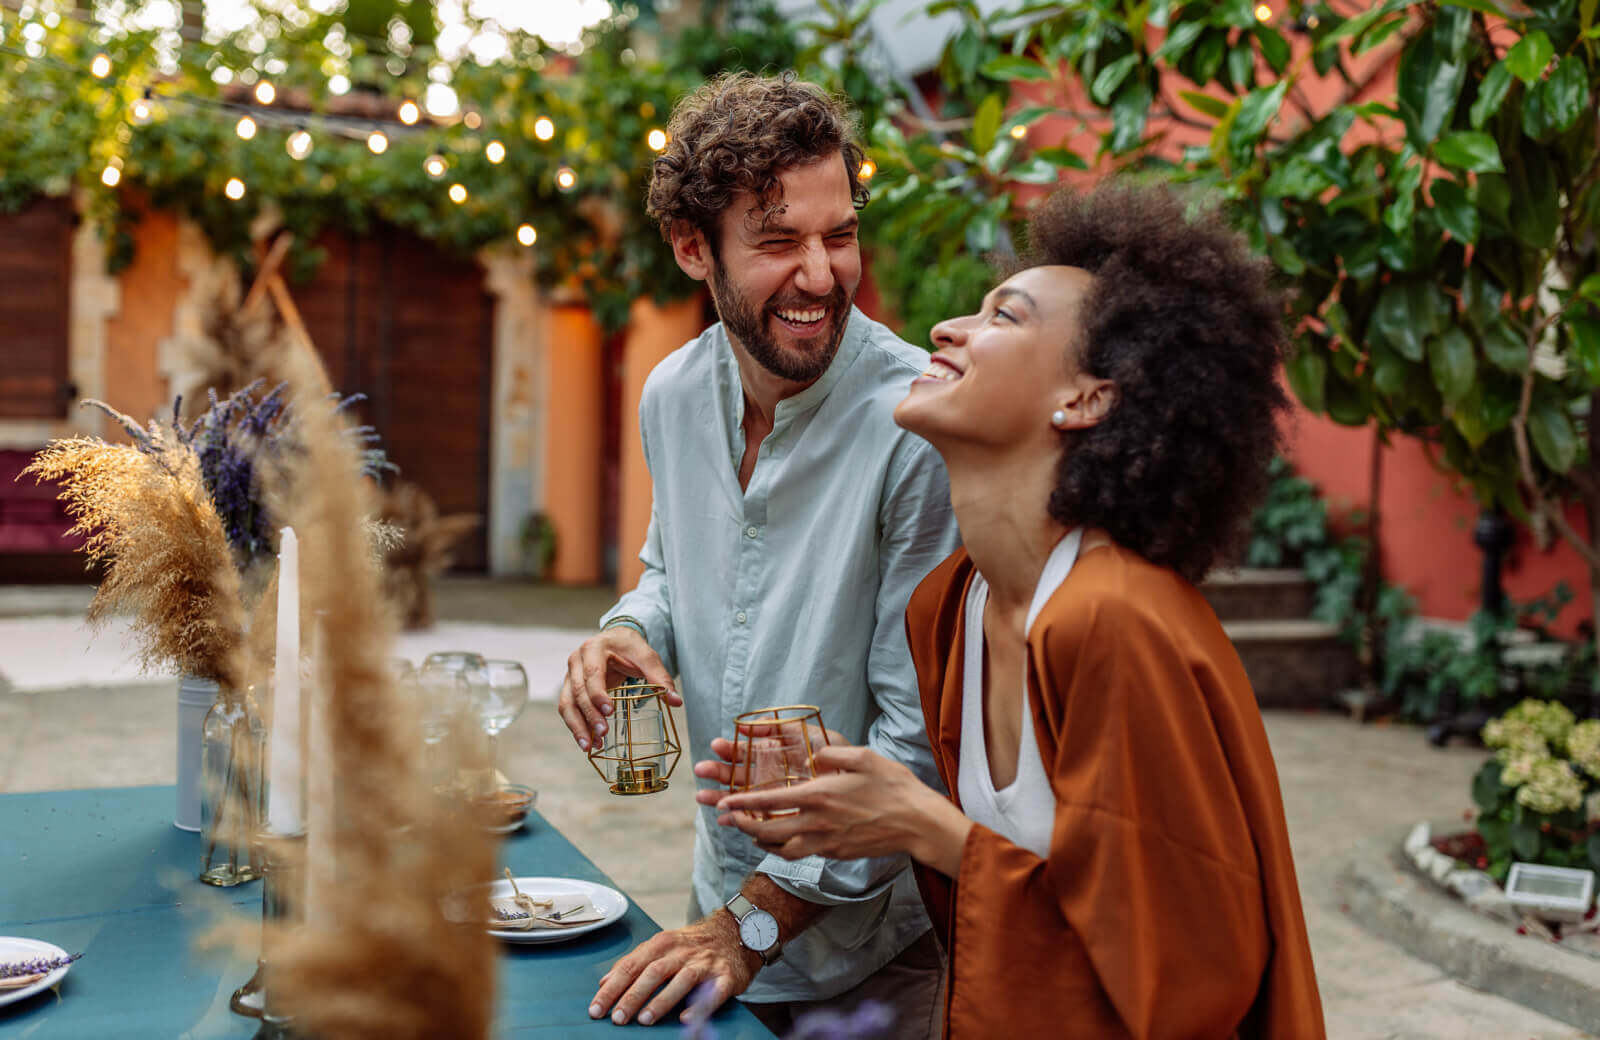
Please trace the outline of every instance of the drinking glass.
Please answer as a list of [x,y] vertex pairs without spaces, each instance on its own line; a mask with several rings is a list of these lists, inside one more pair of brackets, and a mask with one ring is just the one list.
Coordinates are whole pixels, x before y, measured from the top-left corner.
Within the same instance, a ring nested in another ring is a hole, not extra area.
[[529,697],[528,677],[520,662],[501,659],[486,660],[484,667],[486,682],[474,700],[482,727],[489,741],[489,758],[492,766],[496,759],[498,736],[515,721],[526,707]]
[[[777,735],[751,738],[748,747],[748,761],[745,768],[748,789],[754,791],[768,791],[795,785],[815,778],[811,743],[799,734],[781,732]],[[762,816],[784,816],[799,811],[792,808],[770,811]]]
[[469,687],[466,678],[458,672],[442,666],[426,664],[408,684],[416,698],[429,775],[435,786],[439,783],[438,747],[449,734],[455,721],[468,705]]

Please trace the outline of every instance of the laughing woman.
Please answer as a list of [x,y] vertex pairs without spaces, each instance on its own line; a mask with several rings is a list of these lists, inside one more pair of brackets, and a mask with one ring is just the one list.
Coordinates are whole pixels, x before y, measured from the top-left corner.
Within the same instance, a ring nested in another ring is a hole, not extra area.
[[[1266,268],[1214,213],[1193,214],[1167,189],[1106,186],[1087,196],[1057,193],[1031,223],[1029,264],[989,293],[979,313],[942,322],[932,333],[938,351],[895,413],[899,424],[929,440],[944,456],[964,547],[923,581],[906,613],[926,721],[949,798],[920,784],[906,768],[860,748],[826,748],[818,764],[834,771],[799,787],[722,798],[720,817],[784,856],[867,857],[905,851],[916,861],[924,897],[949,956],[946,1030],[949,1037],[1322,1037],[1324,1028],[1273,759],[1252,690],[1232,645],[1194,584],[1233,547],[1267,482],[1266,465],[1280,444],[1282,313]],[[788,808],[798,813],[763,818],[752,811]]]

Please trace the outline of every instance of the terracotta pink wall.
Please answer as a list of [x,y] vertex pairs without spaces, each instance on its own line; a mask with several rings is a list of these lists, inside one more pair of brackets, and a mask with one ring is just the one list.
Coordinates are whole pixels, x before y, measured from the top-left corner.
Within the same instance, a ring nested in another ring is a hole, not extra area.
[[[1473,528],[1480,510],[1469,489],[1433,466],[1419,441],[1397,436],[1383,452],[1379,497],[1383,577],[1407,589],[1417,600],[1422,614],[1435,618],[1466,619],[1479,605],[1482,555],[1473,542]],[[1291,434],[1291,457],[1297,469],[1317,486],[1337,512],[1368,509],[1371,451],[1374,435],[1370,427],[1350,428],[1297,408]],[[1506,560],[1502,576],[1507,595],[1522,602],[1550,592],[1558,581],[1565,581],[1575,598],[1558,620],[1557,631],[1572,636],[1579,622],[1591,617],[1587,569],[1576,552],[1557,538],[1541,548],[1526,527],[1517,524],[1516,541]],[[1586,531],[1581,513],[1572,509],[1567,517],[1577,531]]]

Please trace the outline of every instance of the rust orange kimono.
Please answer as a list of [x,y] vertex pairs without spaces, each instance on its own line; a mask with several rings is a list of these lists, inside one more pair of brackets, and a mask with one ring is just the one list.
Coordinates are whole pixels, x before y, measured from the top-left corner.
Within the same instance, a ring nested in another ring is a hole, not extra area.
[[[1275,770],[1257,705],[1239,660],[1208,604],[1188,581],[1116,545],[1085,551],[1028,632],[1028,704],[1057,805],[1049,851],[1045,860],[978,824],[972,827],[955,880],[918,865],[922,894],[949,955],[946,1036],[961,1040],[1006,1038],[1324,1037],[1324,1026]],[[962,549],[923,580],[907,607],[907,625],[936,763],[949,790],[956,791],[960,748],[965,598],[974,567]]]

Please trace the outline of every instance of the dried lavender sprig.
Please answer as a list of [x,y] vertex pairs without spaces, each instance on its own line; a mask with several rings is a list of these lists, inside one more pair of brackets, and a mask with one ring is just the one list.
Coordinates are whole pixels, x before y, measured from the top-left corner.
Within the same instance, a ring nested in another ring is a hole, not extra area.
[[44,957],[21,961],[0,963],[0,978],[12,978],[37,974],[45,974],[66,966],[83,956],[80,952],[61,957]]

